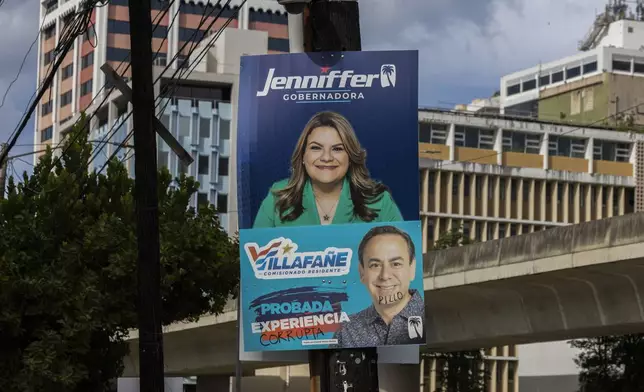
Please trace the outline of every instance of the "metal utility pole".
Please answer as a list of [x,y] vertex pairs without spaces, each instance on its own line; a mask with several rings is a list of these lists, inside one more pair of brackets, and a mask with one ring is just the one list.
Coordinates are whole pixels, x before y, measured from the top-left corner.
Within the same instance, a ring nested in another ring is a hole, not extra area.
[[137,223],[138,261],[138,308],[140,392],[164,392],[164,375],[163,344],[161,323],[162,317],[160,291],[160,263],[157,182],[156,143],[153,82],[152,77],[152,37],[151,0],[129,0],[129,6],[132,79],[132,93],[135,158],[135,192]]
[[[4,198],[6,178],[7,173],[8,157],[7,158],[1,161],[0,162],[0,201]],[[0,143],[0,155],[1,157],[3,153],[5,148],[7,148],[5,143]]]
[[[358,0],[278,0],[286,9],[289,14],[289,39],[292,52],[324,52],[361,51],[361,43]],[[373,392],[378,391],[377,348],[361,349],[309,350],[310,392]]]

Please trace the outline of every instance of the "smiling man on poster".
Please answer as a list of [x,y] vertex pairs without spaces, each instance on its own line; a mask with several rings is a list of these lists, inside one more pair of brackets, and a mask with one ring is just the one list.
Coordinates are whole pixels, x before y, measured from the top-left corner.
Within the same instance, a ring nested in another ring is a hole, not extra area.
[[364,310],[350,316],[350,321],[341,325],[334,337],[337,341],[337,347],[345,348],[358,347],[372,347],[407,344],[418,344],[423,342],[423,330],[424,302],[417,289],[410,289],[410,284],[415,278],[416,273],[415,246],[409,234],[393,225],[372,227],[363,238],[358,247],[358,255],[360,280],[372,297],[372,304]]

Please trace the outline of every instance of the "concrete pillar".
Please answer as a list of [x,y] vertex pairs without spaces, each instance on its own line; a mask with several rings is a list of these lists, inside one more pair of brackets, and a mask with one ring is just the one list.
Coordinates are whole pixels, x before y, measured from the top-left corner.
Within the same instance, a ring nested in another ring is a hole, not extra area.
[[425,168],[422,172],[422,187],[421,191],[422,199],[422,206],[421,204],[422,211],[427,212],[429,208],[429,202],[430,198],[429,191],[429,170]]
[[422,239],[423,237],[422,243],[422,247],[423,253],[427,252],[428,244],[428,234],[429,236],[428,229],[428,220],[431,219],[429,216],[421,216],[422,226]]
[[615,199],[614,192],[615,188],[613,186],[609,186],[607,190],[608,192],[607,196],[606,211],[606,217],[610,217],[609,218],[614,216],[614,209]]
[[540,202],[540,215],[539,220],[541,221],[545,221],[547,220],[546,207],[546,197],[547,185],[547,181],[543,180],[545,181],[541,181]]
[[[507,177],[506,179],[505,190],[505,212],[504,217],[508,218],[512,218],[512,187],[513,181],[517,181],[512,179],[512,177]],[[518,202],[519,198],[517,194],[517,200],[514,202]]]
[[589,184],[585,187],[585,199],[586,197],[585,210],[586,214],[585,215],[585,221],[589,221],[592,220],[592,192],[593,186]]
[[624,187],[620,187],[618,191],[618,213],[620,216],[625,214],[625,189]]
[[528,219],[532,221],[536,220],[535,219],[535,204],[536,200],[535,193],[535,187],[536,187],[534,179],[530,179],[532,180],[529,180],[529,204]]
[[495,217],[499,217],[500,213],[500,201],[501,197],[500,195],[501,189],[500,185],[501,181],[501,177],[497,177],[495,176],[493,182],[494,180],[494,195],[493,197],[494,201],[494,205],[493,216]]
[[574,212],[574,219],[573,223],[577,224],[580,223],[580,216],[581,212],[580,201],[582,196],[580,190],[580,185],[581,184],[578,183],[574,184],[573,198],[574,200],[573,204]]
[[556,181],[551,184],[551,221],[553,222],[557,222],[558,220],[558,204],[559,206],[558,199],[559,195],[558,194],[558,182]]
[[[517,219],[523,220],[523,205],[524,199],[523,201],[524,187],[524,181],[523,177],[518,179],[517,194],[517,201],[516,199],[517,206]],[[521,234],[520,230],[518,234]]]
[[569,204],[570,196],[570,184],[568,183],[564,183],[564,192],[562,200],[563,206],[563,222],[565,223],[569,223],[569,213],[570,215],[569,208],[570,208]]
[[231,381],[231,377],[223,375],[211,376],[198,376],[197,379],[196,392],[228,392],[230,389]]
[[470,177],[470,210],[469,215],[476,216],[477,214],[476,208],[477,204],[477,201],[480,197],[481,196],[476,194],[477,181],[481,181],[480,180],[480,178],[477,180],[478,175],[472,174]]
[[431,359],[430,366],[429,392],[434,392],[436,389],[436,379],[437,363],[436,359]]
[[603,219],[603,194],[604,188],[602,185],[598,185],[600,186],[597,186],[596,199],[596,219]]
[[441,212],[441,196],[442,172],[438,170],[435,174],[434,196],[435,207],[434,210],[436,212]]
[[449,213],[453,213],[453,200],[454,196],[453,192],[454,180],[454,173],[450,171],[447,175],[447,184],[446,195],[447,199],[446,210],[445,212]]
[[403,392],[416,391],[419,389],[420,365],[418,364],[403,365],[399,364],[378,364],[379,388],[380,392]]
[[482,202],[482,210],[480,215],[485,217],[488,216],[488,202],[489,198],[488,198],[490,182],[490,176],[488,175],[484,175],[483,182],[482,191],[482,195],[480,195]]
[[434,231],[434,242],[435,244],[438,240],[440,236],[440,227],[441,219],[439,218],[435,218]]
[[[459,176],[458,193],[458,214],[463,215],[464,215],[465,201],[465,173],[461,173]],[[471,193],[471,187],[470,189],[470,195]]]

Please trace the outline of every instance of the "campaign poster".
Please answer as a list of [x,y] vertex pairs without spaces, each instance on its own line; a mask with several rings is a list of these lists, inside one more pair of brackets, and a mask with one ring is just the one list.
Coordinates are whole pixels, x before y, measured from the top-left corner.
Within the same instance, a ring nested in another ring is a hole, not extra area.
[[418,170],[418,51],[378,51],[372,52],[316,53],[245,56],[241,59],[237,134],[238,194],[240,241],[242,335],[245,351],[276,351],[417,345],[425,342]]

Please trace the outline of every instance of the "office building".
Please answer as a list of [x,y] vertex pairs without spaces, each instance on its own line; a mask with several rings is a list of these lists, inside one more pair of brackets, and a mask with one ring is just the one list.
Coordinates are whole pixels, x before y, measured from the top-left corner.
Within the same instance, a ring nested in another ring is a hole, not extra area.
[[503,76],[500,89],[501,112],[512,115],[538,118],[543,120],[612,126],[644,123],[644,76],[644,1],[638,0],[634,12],[630,12],[625,0],[611,0],[603,13],[599,14],[586,35],[579,43],[579,52],[571,56],[541,64]]
[[[278,3],[268,0],[248,0],[240,10],[241,0],[233,0],[224,8],[216,1],[152,0],[152,18],[158,25],[153,33],[154,76],[157,116],[195,160],[189,167],[183,164],[162,139],[158,138],[158,164],[167,167],[174,177],[182,172],[194,176],[200,183],[199,191],[192,202],[209,201],[219,210],[222,224],[230,233],[238,229],[236,215],[227,213],[236,210],[234,133],[236,129],[236,97],[240,55],[288,52],[287,15]],[[130,50],[127,0],[113,0],[103,7],[97,7],[92,14],[92,25],[87,34],[76,39],[72,51],[66,55],[51,88],[45,93],[36,113],[34,141],[38,150],[43,149],[43,144],[57,146],[85,111],[91,117],[89,137],[96,149],[89,168],[100,170],[118,146],[126,140],[132,129],[131,105],[109,82],[99,67],[107,62],[128,82],[131,75],[129,66]],[[38,56],[38,79],[43,79],[54,58],[53,50],[66,23],[81,4],[80,0],[47,0],[41,3],[42,32]],[[131,137],[126,147],[119,150],[116,157],[125,163],[132,177],[134,160]],[[218,38],[211,49],[205,48],[229,17],[231,22]],[[210,31],[205,29],[215,17],[209,16],[198,31],[203,14],[220,16]]]

